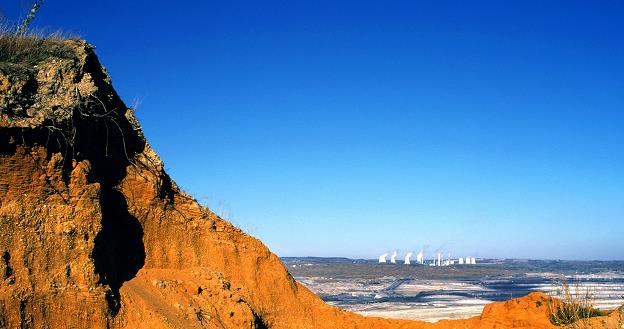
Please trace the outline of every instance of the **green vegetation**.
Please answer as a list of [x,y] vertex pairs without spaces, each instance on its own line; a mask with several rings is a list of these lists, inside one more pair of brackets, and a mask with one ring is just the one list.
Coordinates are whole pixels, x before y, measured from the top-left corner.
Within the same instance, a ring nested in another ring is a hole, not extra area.
[[559,290],[558,294],[561,300],[551,300],[548,304],[550,316],[549,317],[552,324],[559,326],[564,326],[568,328],[587,328],[586,320],[590,318],[605,315],[605,312],[599,310],[594,307],[594,297],[589,290],[582,292],[576,285],[573,292],[570,286],[566,281],[563,281]]

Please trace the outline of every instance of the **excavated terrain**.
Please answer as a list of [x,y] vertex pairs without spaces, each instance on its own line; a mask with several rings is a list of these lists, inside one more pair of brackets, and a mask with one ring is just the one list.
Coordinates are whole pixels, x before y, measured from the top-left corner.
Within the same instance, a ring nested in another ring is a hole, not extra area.
[[[161,161],[147,143],[135,118],[119,97],[90,45],[81,40],[44,41],[31,47],[47,47],[48,52],[37,50],[36,55],[0,62],[0,271],[0,328],[401,328],[553,328],[548,319],[545,304],[549,297],[537,293],[515,300],[489,305],[480,317],[430,324],[422,322],[368,318],[330,307],[293,279],[277,257],[258,240],[244,233],[181,192],[164,170]],[[619,313],[613,312],[608,316],[596,318],[601,327],[619,328]]]

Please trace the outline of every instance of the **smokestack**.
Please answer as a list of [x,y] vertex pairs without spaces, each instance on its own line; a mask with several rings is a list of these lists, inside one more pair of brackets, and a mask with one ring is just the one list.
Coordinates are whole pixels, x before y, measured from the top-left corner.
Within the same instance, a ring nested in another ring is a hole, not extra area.
[[409,265],[411,264],[410,259],[413,254],[413,252],[408,252],[410,253],[407,253],[405,257],[404,264]]
[[395,250],[392,255],[390,261],[392,264],[396,264],[397,251]]
[[386,253],[382,254],[379,258],[379,263],[386,263],[386,258],[388,254]]
[[417,263],[422,264],[424,264],[424,250],[421,250],[417,255]]

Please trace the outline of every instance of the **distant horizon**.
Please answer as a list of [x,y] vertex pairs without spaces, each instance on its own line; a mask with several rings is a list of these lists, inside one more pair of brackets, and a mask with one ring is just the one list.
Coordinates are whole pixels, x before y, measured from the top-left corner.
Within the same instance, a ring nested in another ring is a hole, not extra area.
[[[624,2],[544,1],[503,2],[479,1],[412,2],[334,1],[306,2],[253,2],[83,1],[56,0],[43,3],[32,28],[62,29],[90,41],[123,100],[135,109],[148,141],[163,160],[168,173],[180,187],[216,213],[256,237],[278,255],[300,254],[370,256],[394,249],[443,249],[477,257],[482,255],[524,259],[607,259],[624,257],[624,60]],[[0,4],[0,16],[14,23],[29,10],[27,1],[13,1]]]
[[[479,259],[486,260],[501,260],[524,261],[559,261],[582,262],[624,262],[624,259],[549,259],[527,258],[510,258],[488,257],[475,257],[478,261]],[[340,259],[357,260],[376,261],[379,259],[377,257],[371,258],[349,257],[345,256],[282,256],[278,255],[279,258],[300,258],[298,259],[307,258],[330,259]],[[397,258],[397,265],[403,265],[403,258]],[[432,258],[425,258],[425,260],[432,260]],[[387,265],[394,265],[396,264],[387,263]],[[413,263],[410,265],[418,265],[420,264]],[[457,257],[451,257],[451,259],[457,259]],[[457,265],[463,265],[461,264],[454,264]],[[414,260],[412,257],[412,263]]]

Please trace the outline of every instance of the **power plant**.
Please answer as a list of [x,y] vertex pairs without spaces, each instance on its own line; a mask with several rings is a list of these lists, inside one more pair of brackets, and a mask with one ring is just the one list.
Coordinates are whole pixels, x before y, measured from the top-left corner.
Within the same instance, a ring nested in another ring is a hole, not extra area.
[[[476,265],[476,258],[472,256],[468,256],[463,258],[461,257],[457,259],[452,259],[450,252],[447,258],[443,260],[442,252],[436,252],[433,256],[431,260],[428,264],[430,266],[441,266],[464,265]],[[421,265],[425,265],[424,250],[421,250],[416,256],[416,260],[415,264]],[[405,254],[403,264],[408,265],[412,265],[411,258],[414,252],[409,252]],[[398,254],[397,250],[394,250],[390,258],[390,264],[397,264],[396,258],[397,259]],[[387,263],[388,252],[380,255],[378,261],[380,263]]]

